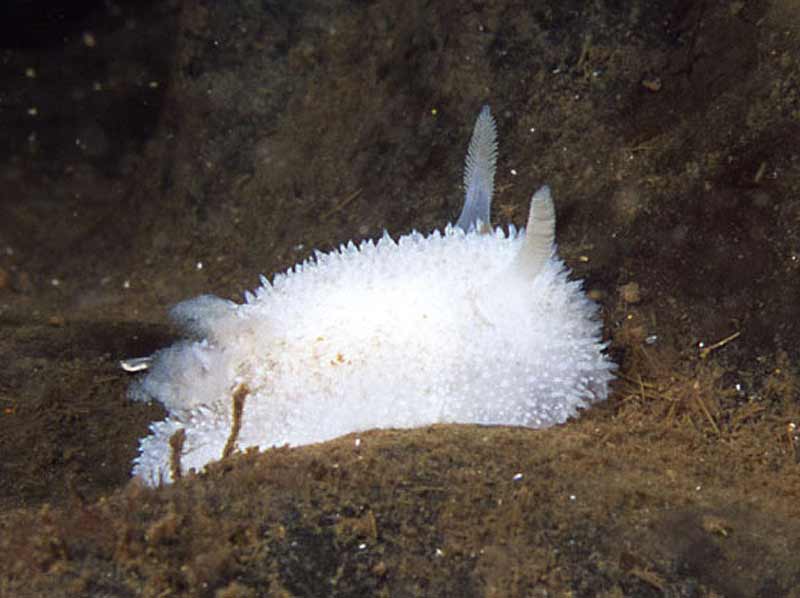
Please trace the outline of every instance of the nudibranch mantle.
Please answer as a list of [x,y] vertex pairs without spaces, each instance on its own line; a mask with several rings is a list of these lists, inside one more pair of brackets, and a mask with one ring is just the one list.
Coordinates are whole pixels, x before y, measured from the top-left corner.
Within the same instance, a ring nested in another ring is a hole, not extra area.
[[373,428],[405,428],[441,423],[503,424],[539,428],[561,423],[592,402],[606,398],[615,367],[606,354],[596,309],[554,251],[555,212],[547,186],[533,195],[527,231],[491,229],[489,219],[496,160],[496,127],[487,106],[477,120],[467,155],[465,178],[466,200],[457,224],[425,236],[414,231],[394,241],[386,232],[378,241],[350,242],[329,253],[316,252],[308,260],[262,284],[240,304],[206,294],[178,304],[169,313],[188,338],[154,354],[145,374],[130,386],[133,399],[161,401],[169,417],[151,425],[151,434],[142,439],[132,473],[150,485],[170,482],[191,469],[198,470],[238,449],[314,443]]

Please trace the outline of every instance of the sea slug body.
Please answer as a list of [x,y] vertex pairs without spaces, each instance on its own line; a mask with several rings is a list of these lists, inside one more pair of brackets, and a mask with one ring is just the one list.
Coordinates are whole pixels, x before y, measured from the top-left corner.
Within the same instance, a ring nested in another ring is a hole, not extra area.
[[350,242],[329,253],[315,252],[312,258],[263,283],[240,304],[206,295],[177,304],[170,313],[188,338],[156,353],[151,361],[131,360],[129,369],[148,369],[131,387],[130,394],[136,400],[160,400],[169,417],[151,425],[151,434],[142,439],[132,473],[150,485],[170,482],[191,469],[198,470],[238,449],[312,443],[371,428],[404,428],[440,423],[506,424],[539,428],[561,423],[592,402],[606,398],[615,367],[606,354],[596,309],[554,251],[555,215],[549,189],[543,186],[533,197],[526,231],[491,229],[489,222],[496,161],[496,127],[487,106],[478,116],[467,156],[464,183],[467,197],[458,222],[426,236],[415,232],[393,240],[386,232],[378,241]]

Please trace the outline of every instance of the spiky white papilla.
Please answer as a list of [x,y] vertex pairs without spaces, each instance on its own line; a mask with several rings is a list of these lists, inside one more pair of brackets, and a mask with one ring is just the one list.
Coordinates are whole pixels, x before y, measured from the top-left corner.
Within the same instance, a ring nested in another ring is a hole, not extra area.
[[[131,387],[133,398],[161,401],[170,417],[151,426],[152,434],[143,439],[133,473],[152,485],[172,480],[170,436],[182,428],[186,434],[180,457],[181,470],[196,469],[221,458],[233,424],[232,395],[243,384],[248,390],[236,445],[240,448],[307,444],[370,428],[405,428],[445,422],[519,425],[537,428],[562,422],[592,401],[605,399],[613,365],[605,355],[595,308],[552,250],[553,212],[549,192],[545,187],[533,199],[528,230],[538,217],[546,229],[531,236],[513,229],[482,234],[478,215],[489,212],[485,203],[463,228],[451,227],[424,237],[416,232],[393,241],[389,236],[316,256],[261,286],[241,305],[206,295],[177,305],[171,315],[195,338],[156,353],[149,373]],[[493,179],[492,169],[477,168],[481,177]],[[485,188],[474,196],[487,197]]]

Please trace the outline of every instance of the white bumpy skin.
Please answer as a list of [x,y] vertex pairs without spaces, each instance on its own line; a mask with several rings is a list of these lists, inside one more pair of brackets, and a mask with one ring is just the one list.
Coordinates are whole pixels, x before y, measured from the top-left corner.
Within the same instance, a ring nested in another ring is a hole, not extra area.
[[332,253],[321,253],[262,284],[242,305],[207,295],[178,304],[170,313],[192,338],[156,353],[147,373],[132,385],[130,395],[137,400],[158,400],[168,409],[168,419],[151,425],[151,434],[144,439],[132,473],[151,485],[169,482],[191,469],[197,470],[237,449],[313,443],[372,428],[404,428],[440,423],[506,424],[536,428],[561,423],[591,402],[605,399],[615,365],[607,358],[595,305],[586,298],[578,281],[569,281],[567,269],[554,253],[555,216],[549,189],[545,186],[533,196],[527,231],[491,229],[489,218],[496,161],[496,127],[487,106],[478,118],[468,152],[465,178],[466,200],[457,224],[425,236],[414,232],[395,241],[386,234],[379,240],[347,245]]

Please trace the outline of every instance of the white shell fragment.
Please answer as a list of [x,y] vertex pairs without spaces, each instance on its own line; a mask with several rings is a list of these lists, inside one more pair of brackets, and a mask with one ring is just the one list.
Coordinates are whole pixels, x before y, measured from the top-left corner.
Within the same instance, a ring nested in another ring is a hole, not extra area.
[[147,370],[152,362],[152,356],[146,356],[148,357],[130,358],[124,359],[120,361],[120,366],[125,372],[133,373]]
[[244,448],[314,443],[370,428],[404,428],[440,423],[506,424],[536,428],[561,423],[591,402],[605,399],[614,366],[605,354],[595,305],[585,297],[579,281],[572,281],[554,249],[555,213],[547,186],[534,194],[527,231],[491,229],[489,219],[496,159],[496,131],[488,106],[481,111],[469,148],[465,175],[466,201],[457,224],[425,236],[415,231],[394,241],[387,233],[377,241],[352,242],[331,253],[315,252],[314,257],[262,284],[240,304],[206,295],[178,304],[170,313],[189,338],[155,354],[147,372],[130,387],[134,400],[159,400],[168,411],[168,418],[151,425],[151,434],[143,439],[132,472],[151,486],[171,481]]

